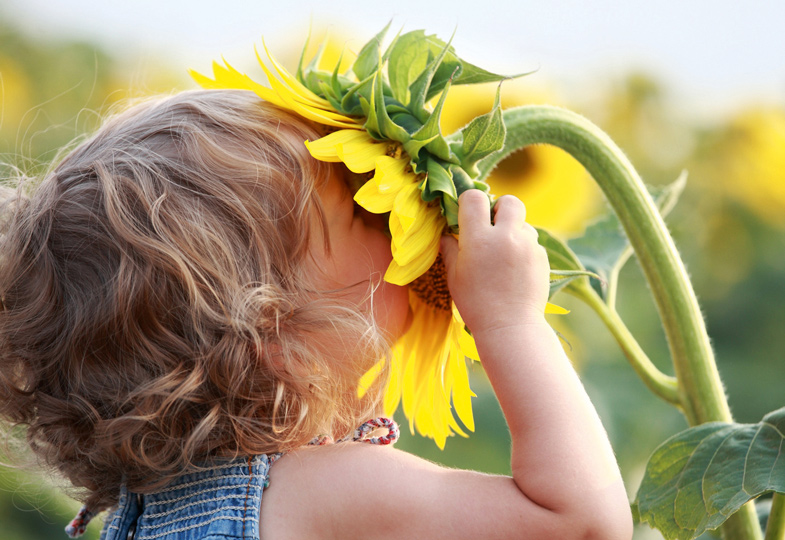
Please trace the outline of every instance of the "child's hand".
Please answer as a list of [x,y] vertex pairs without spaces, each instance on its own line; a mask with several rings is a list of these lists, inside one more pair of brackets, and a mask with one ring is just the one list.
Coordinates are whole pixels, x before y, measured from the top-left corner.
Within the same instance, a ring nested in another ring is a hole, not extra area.
[[[451,294],[466,324],[473,333],[482,333],[509,326],[543,321],[549,290],[549,267],[546,251],[537,243],[537,231],[525,221],[525,207],[519,199],[510,195],[500,197],[491,212],[488,197],[479,190],[468,190],[459,198],[459,238],[444,237],[441,244]],[[490,218],[493,211],[493,224]]]

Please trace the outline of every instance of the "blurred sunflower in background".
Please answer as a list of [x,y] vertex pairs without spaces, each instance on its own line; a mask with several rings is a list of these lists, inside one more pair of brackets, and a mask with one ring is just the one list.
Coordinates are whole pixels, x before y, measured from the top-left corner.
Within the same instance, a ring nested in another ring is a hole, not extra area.
[[709,179],[729,197],[740,202],[770,225],[779,228],[785,228],[785,108],[755,108],[743,112],[731,119],[729,123],[719,134],[710,150],[712,157],[708,162],[711,169]]

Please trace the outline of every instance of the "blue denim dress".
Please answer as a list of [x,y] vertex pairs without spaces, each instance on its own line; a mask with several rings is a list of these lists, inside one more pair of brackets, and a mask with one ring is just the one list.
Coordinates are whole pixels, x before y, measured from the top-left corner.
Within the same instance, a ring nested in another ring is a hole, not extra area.
[[272,460],[266,454],[252,458],[238,459],[181,476],[175,482],[158,492],[141,496],[122,489],[117,507],[106,516],[100,540],[213,540],[236,539],[259,540],[259,520],[261,500]]
[[[123,486],[117,506],[107,513],[100,540],[214,540],[237,539],[260,540],[259,523],[263,490],[268,484],[270,465],[283,454],[276,453],[226,461],[181,476],[160,491],[143,495],[130,492]],[[357,428],[352,436],[334,442],[330,437],[315,438],[310,444],[319,445],[353,441],[381,445],[393,444],[399,437],[400,429],[392,419],[382,417],[369,420]],[[83,506],[79,513],[65,529],[67,535],[72,538],[79,537],[95,514]],[[389,432],[383,436],[372,436],[378,429],[385,429]]]

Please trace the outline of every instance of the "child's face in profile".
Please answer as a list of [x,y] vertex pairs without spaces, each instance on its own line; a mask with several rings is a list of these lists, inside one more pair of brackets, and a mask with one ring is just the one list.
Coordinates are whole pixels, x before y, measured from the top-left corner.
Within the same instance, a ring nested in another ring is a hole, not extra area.
[[[324,239],[317,233],[312,244],[311,251],[319,273],[319,285],[325,290],[334,290],[343,298],[354,301],[365,310],[371,310],[379,327],[388,333],[391,340],[399,337],[408,327],[409,315],[408,288],[384,282],[383,277],[392,257],[390,240],[385,234],[378,220],[367,219],[356,205],[338,167],[333,175],[318,191],[324,209],[330,244],[330,253],[326,252]],[[369,287],[376,287],[371,301],[368,297]]]

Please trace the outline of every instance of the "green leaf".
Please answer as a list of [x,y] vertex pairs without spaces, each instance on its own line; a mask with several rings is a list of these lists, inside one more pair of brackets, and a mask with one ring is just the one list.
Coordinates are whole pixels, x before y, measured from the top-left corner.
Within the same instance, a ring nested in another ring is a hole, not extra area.
[[547,250],[551,270],[578,271],[585,270],[580,261],[573,251],[562,241],[552,235],[544,229],[536,228],[538,235],[538,243]]
[[401,35],[391,48],[387,65],[388,76],[393,95],[401,103],[409,103],[409,86],[425,69],[429,61],[429,45],[423,30],[417,30]]
[[462,167],[473,177],[478,176],[479,172],[476,166],[477,161],[499,150],[503,147],[506,134],[506,128],[502,119],[500,100],[501,85],[499,85],[493,107],[491,111],[474,119],[461,131],[463,138],[459,153]]
[[381,44],[392,22],[391,20],[381,31],[364,45],[353,65],[352,70],[359,80],[363,80],[375,73],[378,69],[379,61],[381,54]]
[[[597,274],[600,278],[591,284],[604,299],[610,283],[632,253],[628,239],[623,231],[616,215],[610,211],[587,227],[582,236],[572,239],[567,243],[580,260],[583,266]],[[670,184],[662,187],[646,186],[649,191],[662,215],[666,216],[675,205],[686,184],[686,173],[682,173],[677,180]]]
[[691,428],[672,437],[656,449],[649,462],[634,504],[634,509],[640,520],[654,526],[669,540],[691,540],[709,529],[715,529],[747,502],[767,492],[785,493],[785,407],[768,414],[758,424],[744,424],[710,423]]
[[[566,243],[552,235],[544,229],[537,228],[538,236],[538,243],[545,248],[548,255],[551,275],[549,298],[557,292],[570,284],[574,280],[584,276],[593,277],[597,277],[593,273],[587,272],[574,252],[570,249]],[[553,278],[559,276],[561,277],[556,279]]]

